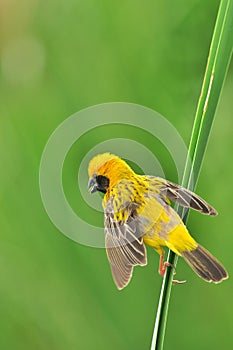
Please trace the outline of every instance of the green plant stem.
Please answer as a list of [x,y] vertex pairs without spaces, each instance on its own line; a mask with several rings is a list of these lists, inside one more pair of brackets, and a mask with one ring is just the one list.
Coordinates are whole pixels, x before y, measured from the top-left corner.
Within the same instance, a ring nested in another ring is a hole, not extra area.
[[[222,0],[219,9],[212,38],[209,54],[201,92],[198,103],[193,127],[189,146],[187,159],[182,182],[182,186],[194,190],[201,167],[215,113],[232,54],[233,44],[233,0]],[[166,270],[161,289],[151,346],[151,350],[162,350],[163,348],[167,319],[174,269],[169,267]],[[179,257],[169,250],[167,261],[175,268]],[[177,211],[182,217],[184,222],[187,222],[188,211],[178,206]]]

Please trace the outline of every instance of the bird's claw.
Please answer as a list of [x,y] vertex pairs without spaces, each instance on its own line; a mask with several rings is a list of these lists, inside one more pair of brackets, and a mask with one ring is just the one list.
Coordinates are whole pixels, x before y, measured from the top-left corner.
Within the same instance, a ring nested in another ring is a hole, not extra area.
[[[161,276],[164,277],[167,267],[170,267],[174,269],[174,274],[176,274],[176,270],[173,264],[172,264],[168,262],[163,262],[164,255],[163,253],[160,257],[159,271],[158,271]],[[183,284],[187,281],[185,280],[180,281],[178,280],[172,280],[172,283],[177,284]]]

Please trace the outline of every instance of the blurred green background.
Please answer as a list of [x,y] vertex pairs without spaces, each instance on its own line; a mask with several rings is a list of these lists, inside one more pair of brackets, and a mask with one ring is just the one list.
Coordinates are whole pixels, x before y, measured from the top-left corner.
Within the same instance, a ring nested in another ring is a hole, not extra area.
[[[177,129],[188,144],[219,1],[182,0],[165,2],[161,0],[110,2],[106,0],[49,0],[1,0],[0,5],[1,49],[1,124],[0,133],[1,173],[1,193],[0,296],[1,300],[0,337],[0,348],[22,350],[63,349],[149,349],[162,279],[157,273],[158,255],[148,248],[148,266],[135,269],[132,281],[126,289],[119,292],[113,283],[104,249],[81,246],[62,235],[51,222],[42,205],[38,182],[40,158],[47,140],[56,127],[69,116],[82,108],[105,102],[122,101],[145,105],[163,114]],[[179,260],[176,278],[188,280],[187,284],[173,287],[165,344],[165,349],[231,349],[233,345],[232,329],[233,285],[232,278],[220,285],[209,285],[198,278],[184,262]],[[197,188],[198,192],[219,210],[219,217],[211,218],[192,212],[188,225],[196,238],[223,262],[232,277],[232,246],[233,242],[231,197],[232,170],[232,150],[233,70],[231,65],[224,87]],[[89,147],[111,133],[111,137],[135,134],[123,128],[97,130],[85,138],[83,145],[68,155],[64,171],[64,185],[67,197],[78,213],[81,205],[77,187],[77,168]],[[152,141],[150,147],[164,168],[167,179],[177,180],[174,164],[168,159],[165,151]],[[90,208],[81,212],[87,220],[94,215]],[[138,133],[134,138],[147,143],[147,135]],[[97,224],[102,217],[96,215]],[[119,153],[124,152],[119,143]],[[101,201],[97,194],[96,201]]]

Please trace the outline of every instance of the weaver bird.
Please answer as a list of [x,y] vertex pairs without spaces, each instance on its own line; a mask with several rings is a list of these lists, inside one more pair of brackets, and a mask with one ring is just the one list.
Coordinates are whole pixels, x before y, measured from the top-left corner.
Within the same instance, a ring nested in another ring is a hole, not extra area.
[[175,210],[170,205],[170,200],[186,207],[194,209],[204,214],[213,216],[217,215],[216,210],[196,194],[178,185],[159,177],[138,175],[131,169],[125,161],[110,153],[106,153],[95,156],[90,162],[88,168],[89,178],[89,188],[90,194],[99,191],[105,194],[103,201],[106,250],[114,281],[118,289],[123,289],[131,279],[134,266],[147,264],[147,257],[145,244],[153,247],[160,256],[159,272],[163,277],[168,263],[163,263],[164,255],[163,246],[167,247],[180,256],[188,263],[197,275],[208,282],[218,283],[228,278],[228,273],[218,260],[214,257],[191,236],[182,220]]

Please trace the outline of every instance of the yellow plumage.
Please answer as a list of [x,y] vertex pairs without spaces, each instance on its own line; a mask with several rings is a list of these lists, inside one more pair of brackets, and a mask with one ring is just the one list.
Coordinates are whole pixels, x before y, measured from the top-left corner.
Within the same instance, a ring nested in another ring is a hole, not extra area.
[[176,211],[169,205],[171,200],[185,206],[213,216],[218,212],[197,195],[173,183],[159,177],[137,175],[125,162],[116,156],[109,153],[105,153],[94,157],[89,164],[88,172],[90,177],[89,184],[90,192],[100,191],[104,193],[103,205],[105,212],[106,249],[114,280],[119,289],[124,288],[129,282],[132,275],[133,267],[137,265],[145,265],[147,261],[144,243],[154,248],[161,255],[159,274],[164,275],[165,268],[163,264],[163,246],[167,247],[177,254],[182,256],[198,275],[208,281],[217,283],[228,277],[226,270],[210,253],[198,244],[190,234]]

